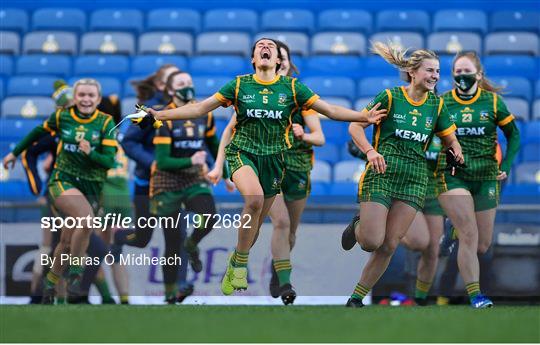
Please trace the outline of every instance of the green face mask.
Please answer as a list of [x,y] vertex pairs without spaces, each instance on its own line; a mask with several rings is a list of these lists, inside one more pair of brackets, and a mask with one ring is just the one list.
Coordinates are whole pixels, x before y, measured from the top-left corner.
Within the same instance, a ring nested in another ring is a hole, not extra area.
[[455,83],[456,86],[461,90],[465,92],[466,92],[471,89],[476,82],[477,82],[476,78],[476,74],[462,74],[454,77]]
[[175,96],[184,102],[188,102],[195,99],[195,95],[194,88],[190,86],[191,87],[187,87],[180,89],[175,90]]

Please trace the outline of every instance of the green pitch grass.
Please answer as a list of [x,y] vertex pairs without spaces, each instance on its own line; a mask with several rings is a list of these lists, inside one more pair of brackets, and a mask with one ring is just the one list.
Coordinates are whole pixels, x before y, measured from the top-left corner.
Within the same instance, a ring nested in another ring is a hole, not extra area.
[[234,342],[491,342],[540,342],[540,307],[510,307],[498,306],[492,309],[474,310],[469,307],[371,307],[355,310],[334,306],[294,306],[290,307],[236,306],[73,306],[0,306],[0,342]]

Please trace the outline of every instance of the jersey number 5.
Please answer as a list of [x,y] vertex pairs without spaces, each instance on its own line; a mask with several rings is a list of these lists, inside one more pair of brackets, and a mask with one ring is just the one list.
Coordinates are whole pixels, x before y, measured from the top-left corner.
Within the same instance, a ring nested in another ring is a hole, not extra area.
[[263,104],[268,104],[268,96],[266,95],[264,95],[262,96],[263,100]]

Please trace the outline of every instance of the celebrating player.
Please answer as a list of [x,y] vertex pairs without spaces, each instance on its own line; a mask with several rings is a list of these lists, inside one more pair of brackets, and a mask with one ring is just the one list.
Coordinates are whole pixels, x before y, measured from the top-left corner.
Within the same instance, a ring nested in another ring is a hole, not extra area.
[[365,124],[352,123],[349,128],[350,133],[358,147],[367,155],[368,163],[359,183],[358,194],[360,205],[360,219],[353,222],[343,233],[342,246],[349,251],[357,241],[365,251],[373,252],[351,297],[347,302],[347,307],[363,307],[362,300],[385,271],[397,246],[408,230],[418,211],[423,208],[428,180],[425,153],[428,144],[434,133],[438,136],[446,147],[452,149],[458,162],[463,162],[460,146],[454,134],[455,126],[450,121],[443,100],[435,95],[433,91],[439,78],[439,60],[436,54],[428,50],[416,50],[406,59],[404,50],[378,42],[373,42],[372,51],[400,69],[410,85],[404,87],[396,87],[382,91],[362,112],[366,114],[370,111],[381,109],[388,111],[388,117],[376,126],[376,130],[372,145],[367,141],[364,131]]
[[[41,125],[33,129],[3,160],[5,169],[13,165],[18,155],[43,134],[54,131],[60,137],[59,151],[53,172],[49,181],[49,194],[54,206],[63,216],[80,218],[93,217],[99,206],[99,198],[104,180],[108,169],[113,167],[115,163],[114,159],[117,143],[111,130],[115,125],[112,117],[97,110],[101,97],[101,85],[93,79],[81,79],[74,84],[74,106],[64,110],[60,109],[53,114]],[[68,293],[72,295],[79,295],[85,254],[92,231],[86,222],[82,222],[83,229],[71,229],[62,232],[60,242],[55,248],[53,266],[47,275],[44,290],[43,303],[54,303],[55,286],[65,267],[60,260],[61,254],[71,254],[73,259],[69,268]]]
[[247,266],[249,251],[262,222],[280,189],[283,178],[283,152],[291,146],[289,134],[292,127],[292,116],[300,109],[313,109],[333,119],[345,121],[366,121],[375,122],[381,119],[385,114],[376,110],[366,113],[362,113],[324,102],[308,88],[294,78],[277,75],[281,62],[281,54],[275,41],[270,39],[262,38],[253,45],[251,61],[255,69],[255,74],[239,76],[224,86],[219,92],[200,103],[192,104],[179,108],[161,111],[149,110],[157,120],[185,119],[201,117],[220,106],[234,105],[237,116],[237,120],[232,141],[227,147],[226,156],[232,175],[233,181],[245,200],[242,219],[239,229],[236,250],[229,257],[227,268],[222,284],[222,291],[229,296],[235,290],[247,288]]
[[[294,142],[292,138],[292,147],[284,152],[284,161],[285,167],[284,176],[281,186],[281,193],[277,195],[269,212],[273,224],[272,247],[273,260],[271,265],[272,277],[270,284],[270,293],[275,298],[281,296],[284,303],[289,304],[293,302],[296,295],[290,281],[292,266],[290,262],[290,252],[295,245],[296,232],[310,189],[310,172],[312,168],[313,154],[312,145],[323,145],[325,140],[317,113],[312,110],[296,112],[292,117]],[[213,182],[217,183],[220,179],[225,153],[225,146],[230,143],[231,135],[236,124],[236,115],[233,115],[223,134],[217,159],[214,168],[209,174]],[[289,46],[277,40],[278,47],[281,53],[281,64],[278,74],[289,77],[298,72],[290,57]],[[309,134],[303,130],[306,125],[309,129]]]
[[[474,52],[459,53],[454,60],[453,69],[455,88],[443,96],[452,120],[457,126],[457,134],[463,146],[463,154],[469,166],[465,169],[458,169],[454,176],[448,171],[439,171],[439,202],[457,230],[459,240],[458,257],[458,265],[461,276],[466,284],[466,288],[472,306],[476,308],[492,307],[493,303],[486,297],[481,294],[479,279],[480,272],[478,256],[486,253],[491,244],[496,211],[499,199],[499,183],[508,177],[514,159],[519,150],[519,131],[512,116],[501,97],[497,93],[500,89],[496,88],[486,77],[479,58]],[[508,142],[506,154],[499,169],[496,156],[497,140],[497,126],[501,128]],[[445,159],[442,154],[439,159]]]

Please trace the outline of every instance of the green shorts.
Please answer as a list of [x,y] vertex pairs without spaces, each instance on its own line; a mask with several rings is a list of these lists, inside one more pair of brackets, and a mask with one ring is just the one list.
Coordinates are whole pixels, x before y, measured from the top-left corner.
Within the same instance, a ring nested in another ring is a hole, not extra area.
[[119,214],[122,218],[127,217],[131,217],[132,213],[132,203],[129,190],[126,179],[117,177],[112,177],[107,179],[104,183],[101,196],[101,208],[100,213],[104,215],[107,214]]
[[424,208],[422,209],[422,213],[426,215],[433,215],[444,216],[445,214],[437,198],[426,198],[424,204]]
[[153,215],[160,216],[169,216],[177,213],[184,207],[182,204],[185,200],[189,199],[197,195],[206,194],[212,195],[212,191],[210,187],[207,183],[197,183],[183,190],[179,191],[164,192],[154,195],[150,200],[150,211]]
[[286,169],[284,173],[284,177],[281,186],[281,190],[285,200],[290,201],[300,200],[305,198],[309,195],[311,188],[310,171],[294,171]]
[[445,172],[441,179],[439,191],[442,193],[455,189],[462,188],[468,190],[472,195],[474,202],[474,207],[476,212],[483,211],[496,208],[499,202],[500,192],[500,184],[497,180],[477,181],[467,181],[455,176],[453,176],[449,173]]
[[281,186],[284,174],[284,165],[283,154],[281,153],[266,155],[257,155],[242,150],[231,144],[226,147],[226,157],[231,173],[231,178],[234,179],[234,173],[241,167],[246,165],[251,167],[259,178],[259,181],[262,187],[265,198],[269,198],[278,194],[281,190]]
[[421,211],[422,207],[420,205],[413,201],[409,200],[403,200],[394,198],[380,194],[376,194],[376,195],[371,194],[369,197],[365,197],[359,198],[358,202],[373,202],[378,203],[384,206],[388,209],[390,209],[393,201],[395,200],[397,201],[401,201],[408,205],[412,207],[417,211]]
[[97,181],[92,181],[81,179],[79,177],[60,171],[53,171],[49,180],[48,185],[49,200],[54,205],[55,200],[65,191],[74,188],[78,189],[86,198],[93,210],[96,216],[100,205],[100,197],[103,185],[103,182]]

